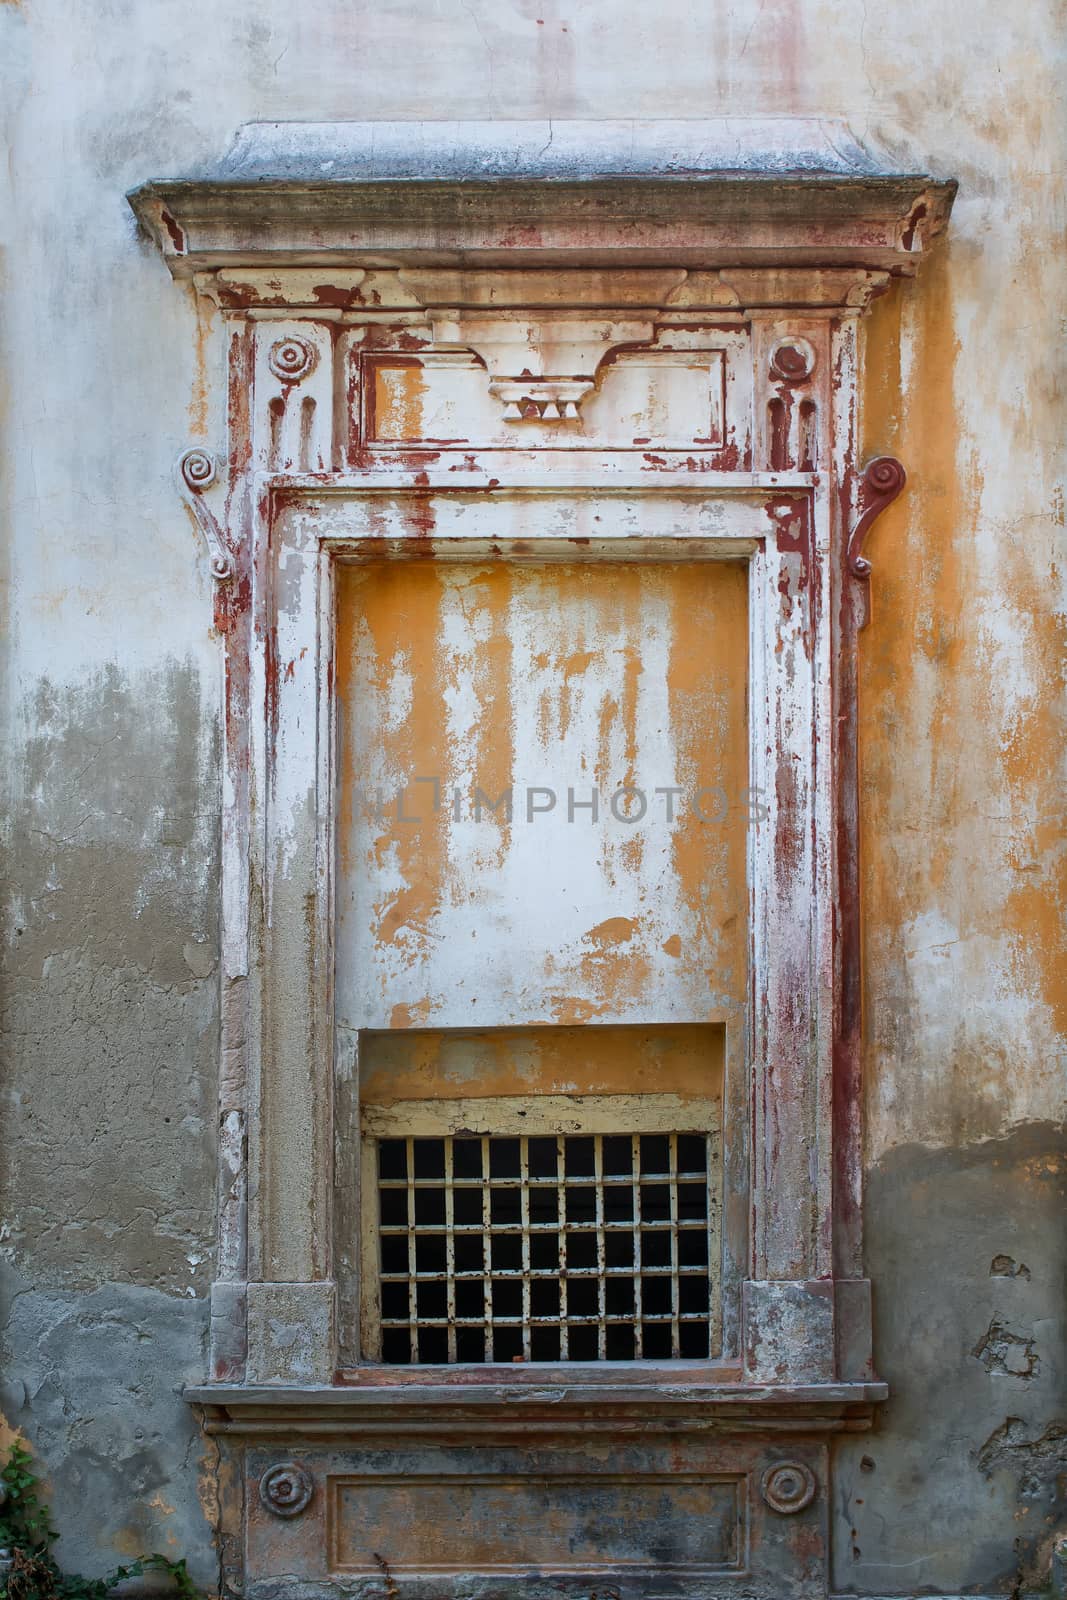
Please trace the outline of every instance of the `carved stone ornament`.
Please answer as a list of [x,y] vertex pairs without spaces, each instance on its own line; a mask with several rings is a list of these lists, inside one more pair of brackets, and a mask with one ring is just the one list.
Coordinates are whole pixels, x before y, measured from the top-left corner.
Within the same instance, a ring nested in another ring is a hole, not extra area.
[[260,1498],[265,1508],[274,1516],[287,1519],[300,1515],[310,1503],[314,1490],[313,1480],[303,1469],[291,1462],[275,1464],[264,1472],[259,1483]]
[[816,1480],[810,1468],[806,1464],[795,1462],[780,1462],[768,1468],[761,1478],[761,1492],[765,1501],[772,1510],[783,1515],[795,1514],[807,1508],[813,1501],[816,1491]]
[[269,351],[268,364],[272,374],[284,383],[299,383],[313,370],[317,357],[316,349],[309,341],[295,336],[277,340]]
[[[646,343],[654,336],[653,318],[630,315],[587,316],[579,312],[527,314],[505,311],[494,315],[482,310],[453,309],[431,311],[435,348],[474,350],[490,375],[489,391],[502,405],[507,422],[577,422],[581,402],[595,388],[595,374],[604,360],[617,346]],[[405,282],[428,280],[432,275],[408,273]]]
[[802,338],[788,338],[780,341],[773,347],[770,358],[770,374],[775,380],[789,384],[806,382],[812,376],[816,360],[815,351],[809,342]]
[[194,448],[184,452],[176,464],[175,477],[179,491],[196,518],[209,550],[212,576],[218,583],[232,579],[234,571],[233,559],[225,544],[220,527],[212,511],[202,498],[203,492],[215,482],[217,477],[217,463],[212,455],[201,448]]
[[592,380],[531,379],[492,382],[488,391],[504,404],[504,419],[510,422],[533,421],[572,421],[578,418],[580,401],[595,388]]

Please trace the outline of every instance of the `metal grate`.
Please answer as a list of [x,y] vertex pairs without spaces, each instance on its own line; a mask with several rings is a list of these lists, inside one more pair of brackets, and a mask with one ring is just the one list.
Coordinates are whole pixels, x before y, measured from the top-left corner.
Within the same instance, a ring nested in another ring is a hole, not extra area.
[[377,1141],[381,1359],[390,1364],[705,1358],[709,1355],[713,1308],[714,1237],[710,1182],[715,1157],[710,1133],[661,1133],[384,1138]]

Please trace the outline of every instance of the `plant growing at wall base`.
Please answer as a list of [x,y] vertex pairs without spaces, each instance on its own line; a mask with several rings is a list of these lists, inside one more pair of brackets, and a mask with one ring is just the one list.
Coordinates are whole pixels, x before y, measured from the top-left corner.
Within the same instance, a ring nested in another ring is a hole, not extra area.
[[185,1559],[174,1561],[159,1553],[151,1553],[96,1580],[62,1572],[51,1554],[51,1547],[59,1535],[48,1506],[39,1497],[39,1478],[34,1471],[31,1453],[17,1440],[10,1446],[6,1463],[0,1471],[0,1551],[10,1553],[11,1567],[5,1578],[0,1575],[0,1594],[7,1600],[104,1600],[119,1582],[153,1571],[167,1573],[182,1600],[198,1600],[198,1593],[187,1572]]

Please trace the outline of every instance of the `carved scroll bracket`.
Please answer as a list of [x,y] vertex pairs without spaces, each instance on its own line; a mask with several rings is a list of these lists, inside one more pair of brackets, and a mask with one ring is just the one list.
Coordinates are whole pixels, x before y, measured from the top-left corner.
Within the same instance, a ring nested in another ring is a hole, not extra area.
[[906,481],[906,472],[898,460],[889,456],[872,459],[862,471],[859,488],[859,515],[849,535],[846,552],[848,574],[856,580],[853,612],[856,629],[863,629],[869,619],[869,583],[871,564],[862,553],[864,541],[875,519],[899,495]]
[[200,448],[193,448],[183,453],[175,466],[175,480],[180,494],[194,515],[203,535],[209,551],[212,577],[219,583],[232,579],[234,572],[234,561],[225,544],[219,523],[203,498],[203,492],[215,482],[217,477],[217,463],[210,453]]
[[870,577],[871,563],[862,554],[864,541],[875,519],[900,493],[906,483],[906,473],[901,463],[893,457],[884,456],[873,459],[864,467],[860,484],[860,514],[849,536],[847,547],[847,561],[850,574],[863,581]]

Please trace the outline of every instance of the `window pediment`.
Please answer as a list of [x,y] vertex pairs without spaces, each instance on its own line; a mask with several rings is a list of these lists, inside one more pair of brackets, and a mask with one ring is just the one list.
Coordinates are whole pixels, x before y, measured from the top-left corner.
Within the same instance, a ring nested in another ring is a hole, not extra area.
[[859,144],[843,122],[784,119],[671,122],[335,123],[252,123],[242,127],[228,156],[196,176],[146,183],[131,193],[130,202],[176,276],[238,265],[515,266],[574,263],[710,268],[791,263],[905,272],[947,220],[956,184],[900,171]]

